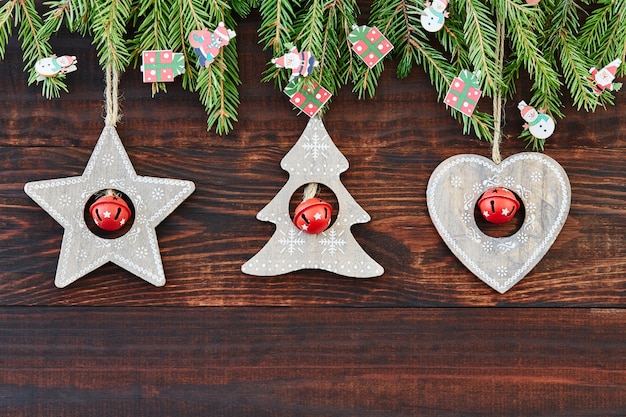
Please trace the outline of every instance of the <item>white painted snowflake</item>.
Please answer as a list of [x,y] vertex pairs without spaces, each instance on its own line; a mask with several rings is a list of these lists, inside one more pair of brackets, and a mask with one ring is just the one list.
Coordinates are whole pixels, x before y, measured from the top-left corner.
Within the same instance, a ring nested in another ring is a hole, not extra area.
[[463,223],[467,224],[470,223],[473,217],[470,213],[466,212],[465,211],[462,215],[461,220],[462,218]]
[[525,209],[528,214],[534,214],[536,211],[536,204],[534,203],[529,203],[525,205]]
[[114,158],[111,154],[104,154],[102,158],[102,164],[105,166],[111,166],[113,163],[115,159]]
[[68,207],[71,205],[71,201],[68,195],[64,194],[61,194],[59,197],[58,202],[58,206],[61,207]]
[[292,227],[286,235],[282,230],[280,232],[284,235],[277,241],[284,246],[280,253],[282,253],[286,250],[288,254],[293,255],[296,251],[296,250],[302,253],[304,252],[298,247],[305,243],[304,239],[298,236],[300,232],[296,232]]
[[517,237],[518,241],[522,244],[526,243],[528,241],[529,237],[526,233],[522,232],[520,233],[519,233]]
[[455,188],[461,188],[462,184],[463,183],[461,178],[457,176],[452,176],[450,180],[451,186]]
[[145,247],[141,246],[136,248],[136,256],[141,259],[145,259],[146,258],[148,254],[148,250]]
[[482,185],[479,183],[473,184],[472,191],[476,194],[482,193],[483,189]]
[[82,250],[79,250],[76,256],[79,261],[83,261],[87,258],[87,254],[85,250],[81,249]]
[[341,238],[343,231],[338,235],[334,229],[327,234],[322,232],[325,237],[318,242],[325,247],[321,253],[328,251],[332,257],[337,251],[344,253],[341,247],[345,245],[346,241]]
[[504,179],[504,186],[507,188],[513,188],[515,184],[515,180],[513,177],[509,176],[505,178]]
[[326,137],[321,137],[316,133],[310,137],[306,137],[306,142],[302,145],[304,149],[310,152],[305,155],[305,157],[311,156],[315,160],[321,155],[327,157],[326,153],[324,152],[328,150],[329,146],[324,139]]
[[539,182],[542,180],[542,176],[541,172],[537,171],[534,171],[531,175],[531,181],[535,182]]
[[152,190],[152,198],[156,200],[160,200],[164,198],[165,194],[163,190],[163,189],[157,187]]
[[492,241],[490,240],[484,240],[482,246],[484,251],[486,252],[490,252],[493,250],[494,246]]
[[502,278],[502,277],[506,277],[508,274],[508,270],[506,266],[501,266],[496,269],[496,271],[497,275]]

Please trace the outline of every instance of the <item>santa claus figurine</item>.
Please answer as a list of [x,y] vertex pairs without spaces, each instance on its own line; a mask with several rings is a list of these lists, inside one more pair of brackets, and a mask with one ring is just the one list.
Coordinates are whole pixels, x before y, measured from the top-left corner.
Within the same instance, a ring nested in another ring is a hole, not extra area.
[[594,82],[596,86],[594,90],[595,93],[599,94],[603,91],[608,89],[610,91],[618,91],[621,87],[623,83],[613,83],[616,74],[617,68],[621,65],[622,61],[620,59],[616,59],[608,64],[600,70],[598,70],[593,66],[589,71],[593,78],[592,82]]
[[448,4],[448,0],[433,0],[432,3],[428,0],[425,4],[425,9],[422,11],[420,20],[424,29],[429,32],[437,32],[444,26],[445,18],[449,17],[449,14],[446,10]]
[[275,64],[279,68],[286,68],[292,70],[291,78],[295,78],[301,76],[306,76],[311,74],[315,66],[319,65],[319,63],[309,51],[299,52],[296,46],[293,46],[290,51],[281,57],[272,59],[271,62]]
[[534,107],[530,106],[524,101],[522,100],[518,105],[523,119],[528,123],[523,124],[524,129],[528,129],[533,136],[539,139],[545,139],[552,135],[555,129],[555,124],[552,118],[545,114],[545,110],[541,110],[537,111]]
[[224,23],[220,22],[214,32],[212,34],[207,28],[191,31],[189,37],[189,41],[195,52],[199,57],[198,61],[200,66],[208,68],[214,60],[222,47],[228,45],[230,40],[236,36],[235,32],[226,28]]

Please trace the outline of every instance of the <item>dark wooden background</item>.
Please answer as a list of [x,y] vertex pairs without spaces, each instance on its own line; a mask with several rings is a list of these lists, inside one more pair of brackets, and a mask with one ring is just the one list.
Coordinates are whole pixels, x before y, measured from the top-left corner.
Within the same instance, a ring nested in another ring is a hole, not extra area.
[[[256,42],[257,21],[253,15],[236,27],[241,76],[239,122],[225,138],[206,131],[206,115],[196,95],[182,90],[179,81],[153,99],[138,70],[122,74],[123,118],[117,129],[138,174],[193,180],[197,191],[157,228],[167,284],[157,289],[113,264],[106,265],[62,290],[53,285],[63,228],[22,192],[28,181],[81,175],[103,126],[103,74],[89,40],[69,33],[52,40],[57,53],[78,55],[78,71],[67,76],[71,92],[56,100],[44,100],[35,86],[28,87],[17,40],[12,38],[0,73],[0,414],[8,416],[424,416],[626,416],[626,167],[626,90],[617,94],[616,105],[590,114],[569,108],[544,150],[568,171],[572,187],[572,206],[565,227],[544,259],[514,288],[502,296],[478,280],[450,253],[432,225],[426,209],[425,190],[430,173],[444,158],[464,152],[490,156],[489,144],[461,134],[461,126],[451,118],[420,69],[401,81],[395,77],[395,62],[388,60],[375,99],[359,101],[347,87],[337,93],[325,118],[326,128],[351,165],[341,180],[373,220],[351,228],[358,242],[387,271],[380,277],[363,281],[312,270],[265,278],[243,275],[239,268],[269,240],[275,226],[255,220],[256,214],[288,180],[279,163],[303,131],[308,118],[293,111],[285,95],[259,79],[269,57]],[[503,157],[525,150],[517,138],[523,123],[514,100],[507,104]]]

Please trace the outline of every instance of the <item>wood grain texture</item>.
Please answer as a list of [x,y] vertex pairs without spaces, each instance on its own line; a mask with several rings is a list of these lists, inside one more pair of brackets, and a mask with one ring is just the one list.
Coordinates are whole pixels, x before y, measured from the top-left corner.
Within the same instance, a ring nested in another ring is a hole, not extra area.
[[[2,66],[0,130],[0,303],[7,305],[134,305],[139,299],[143,305],[352,305],[421,306],[498,305],[623,306],[626,289],[626,222],[623,154],[626,138],[624,95],[617,95],[616,106],[590,114],[566,109],[567,115],[547,143],[546,153],[565,167],[572,185],[572,206],[566,225],[547,255],[514,290],[500,296],[471,274],[450,252],[437,233],[427,213],[425,196],[427,180],[435,167],[449,156],[462,153],[490,155],[489,144],[461,135],[461,129],[439,102],[424,75],[418,69],[402,81],[395,78],[393,62],[388,62],[375,99],[359,101],[346,88],[337,93],[324,120],[328,132],[351,164],[340,180],[373,221],[351,228],[358,243],[386,269],[384,275],[368,282],[356,282],[330,273],[309,270],[263,279],[242,274],[239,267],[263,247],[275,226],[255,220],[256,214],[278,193],[288,178],[278,164],[304,130],[308,118],[293,111],[283,93],[260,81],[261,71],[268,57],[256,43],[254,18],[240,23],[237,40],[242,75],[240,121],[231,135],[222,138],[206,130],[206,118],[198,99],[175,83],[152,100],[139,71],[124,73],[121,82],[123,120],[117,128],[137,172],[147,176],[188,179],[196,183],[196,192],[157,228],[168,285],[156,291],[115,266],[105,266],[61,292],[52,285],[62,236],[61,228],[22,192],[24,182],[80,175],[102,130],[103,75],[89,41],[71,34],[55,39],[59,50],[73,50],[80,59],[79,70],[68,75],[71,93],[51,102],[40,97],[36,87],[27,87],[17,44],[13,38]],[[522,141],[516,138],[522,122],[513,100],[507,107],[506,137],[502,147],[504,157],[524,150]]]
[[[484,284],[460,263],[441,240],[428,215],[425,186],[433,170],[449,156],[466,153],[490,156],[489,144],[463,136],[420,69],[401,81],[395,77],[395,62],[388,60],[375,99],[360,101],[346,88],[336,93],[324,120],[327,131],[351,165],[340,180],[373,220],[350,229],[361,247],[386,270],[383,276],[361,281],[310,269],[275,277],[252,277],[241,273],[241,265],[261,249],[275,230],[273,225],[254,218],[289,179],[279,164],[306,127],[307,116],[297,115],[283,93],[260,81],[269,56],[257,43],[258,18],[253,15],[236,26],[241,78],[239,120],[232,135],[221,137],[206,131],[206,116],[195,94],[183,91],[177,82],[153,99],[138,70],[122,74],[123,118],[117,129],[135,169],[141,175],[192,180],[197,190],[156,228],[167,284],[158,289],[110,263],[63,289],[54,288],[54,279],[63,233],[63,228],[22,191],[26,182],[81,175],[103,128],[103,75],[89,39],[66,33],[52,40],[55,51],[79,56],[78,70],[68,75],[70,93],[57,100],[44,100],[35,86],[27,87],[17,39],[13,37],[0,68],[0,269],[0,415],[21,416],[411,416],[622,416],[626,414],[626,319],[626,198],[624,154],[626,145],[626,94],[616,94],[616,105],[591,114],[565,109],[566,115],[546,144],[546,153],[565,167],[571,183],[572,203],[567,222],[547,255],[522,281],[502,296]],[[523,96],[507,102],[503,158],[526,150],[517,136],[523,123],[516,105]]]
[[9,308],[0,309],[0,413],[14,417],[39,415],[88,416],[273,416],[569,416],[623,416],[626,412],[626,312],[613,310],[553,309],[422,309],[419,314],[407,309],[373,309],[313,308],[291,309],[259,308]]

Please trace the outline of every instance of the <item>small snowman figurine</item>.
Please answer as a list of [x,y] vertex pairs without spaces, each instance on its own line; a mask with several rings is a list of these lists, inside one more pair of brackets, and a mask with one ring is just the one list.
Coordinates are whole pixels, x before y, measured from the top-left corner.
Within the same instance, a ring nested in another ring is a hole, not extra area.
[[544,115],[545,110],[541,110],[537,111],[534,107],[530,106],[524,101],[522,100],[518,105],[523,119],[528,123],[523,124],[524,129],[528,129],[533,136],[539,139],[545,139],[552,135],[555,129],[555,124],[552,118],[545,114]]
[[622,61],[620,59],[616,59],[608,64],[600,70],[598,70],[593,66],[589,71],[593,78],[593,82],[595,83],[596,87],[593,91],[598,94],[605,90],[614,91],[618,91],[622,87],[622,83],[613,83],[617,69],[621,65]]
[[58,57],[55,55],[39,60],[35,64],[35,70],[39,75],[36,81],[41,81],[47,77],[52,77],[60,74],[64,74],[78,70],[76,66],[77,60],[75,56],[64,56]]
[[446,10],[448,4],[448,0],[433,0],[432,3],[428,0],[425,4],[425,8],[421,14],[421,23],[424,29],[429,32],[437,32],[444,26],[445,18],[449,17],[449,14]]

